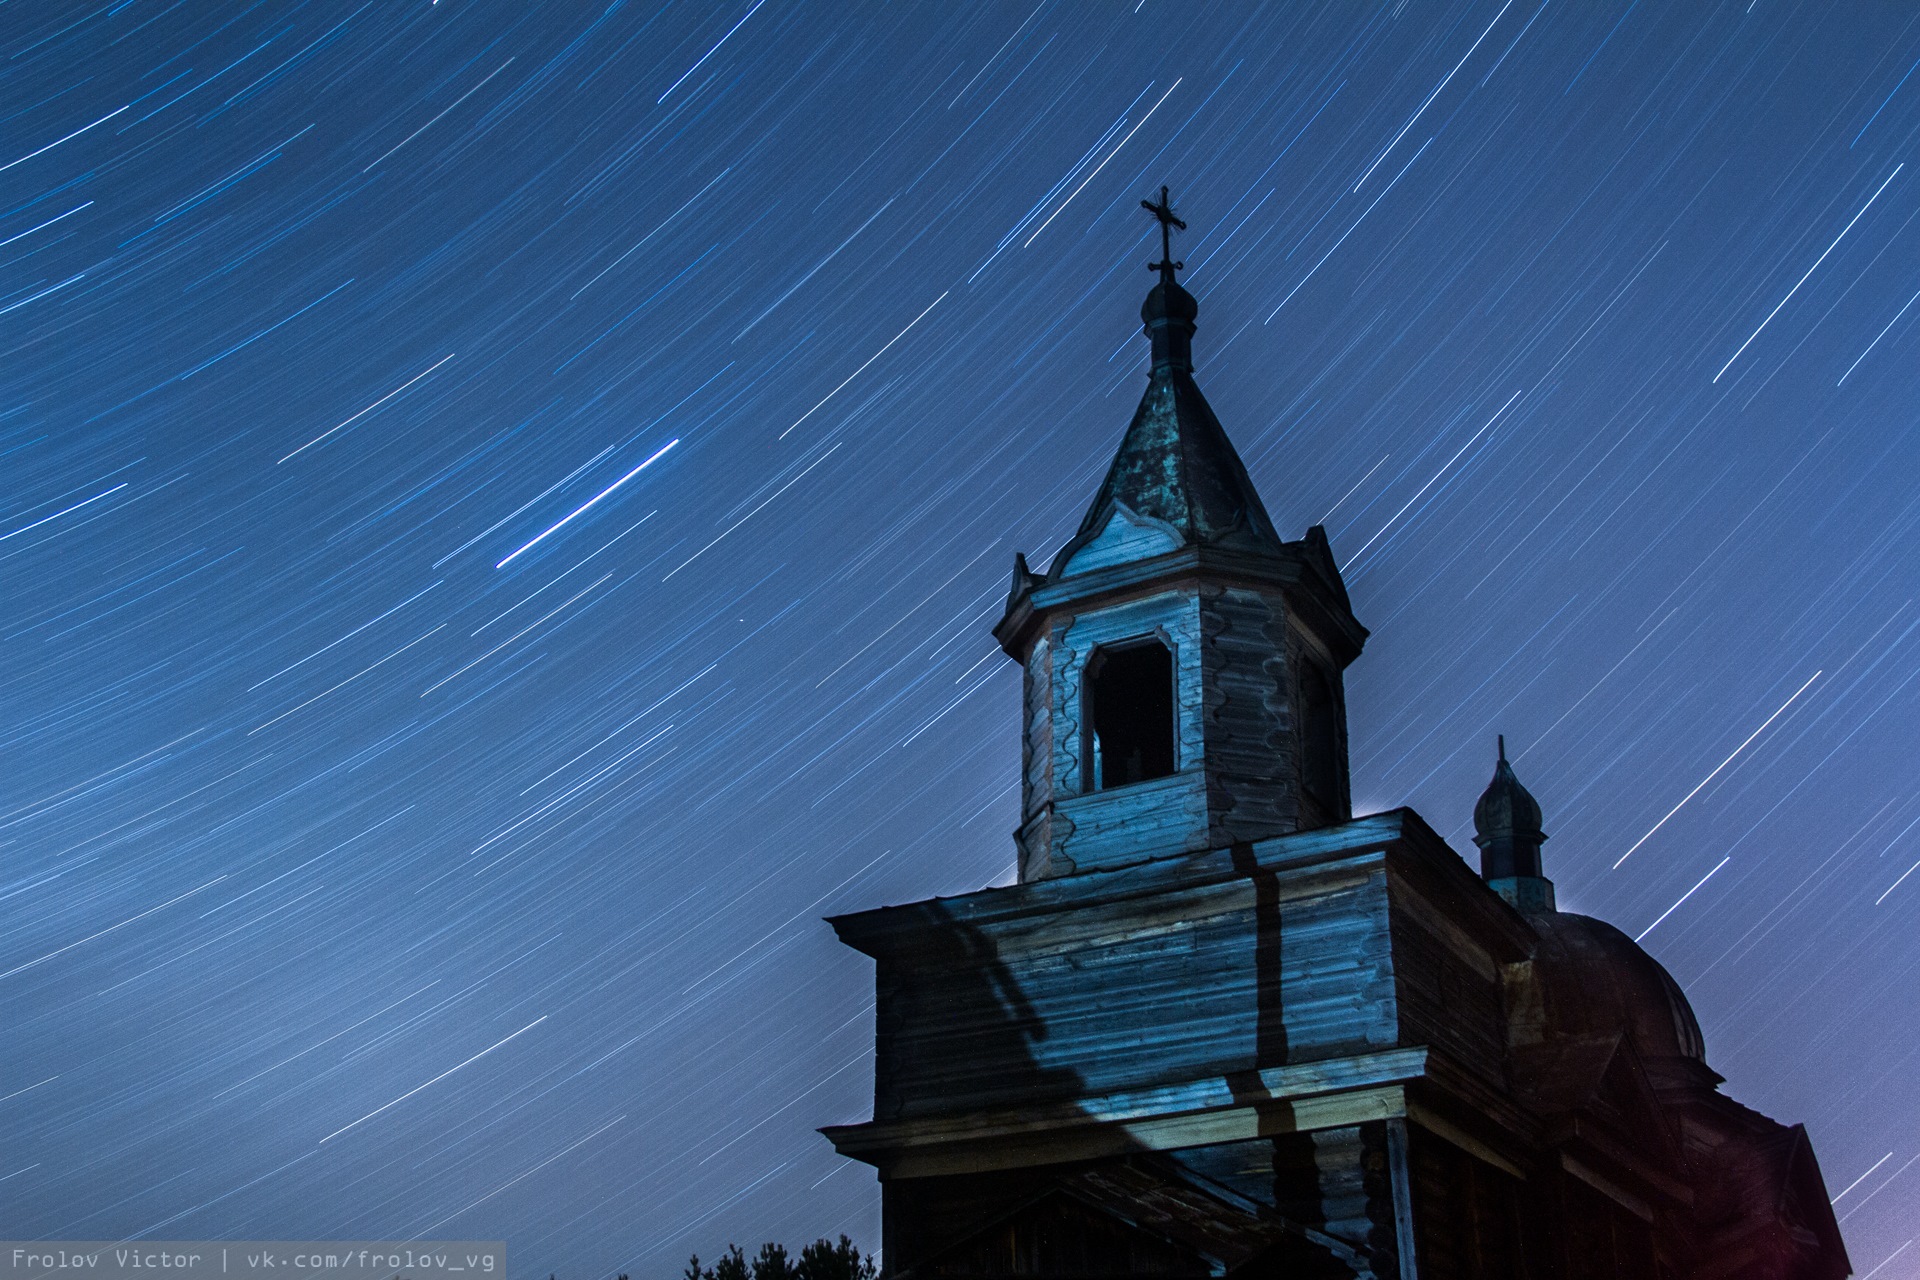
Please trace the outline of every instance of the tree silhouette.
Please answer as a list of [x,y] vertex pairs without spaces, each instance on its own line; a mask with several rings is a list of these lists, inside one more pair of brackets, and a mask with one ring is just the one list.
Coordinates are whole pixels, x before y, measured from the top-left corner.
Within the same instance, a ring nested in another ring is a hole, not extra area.
[[878,1280],[878,1265],[871,1256],[863,1254],[847,1235],[841,1234],[837,1245],[821,1238],[801,1249],[796,1261],[781,1244],[767,1242],[750,1261],[738,1246],[730,1244],[727,1251],[710,1266],[703,1268],[697,1254],[691,1257],[681,1280]]

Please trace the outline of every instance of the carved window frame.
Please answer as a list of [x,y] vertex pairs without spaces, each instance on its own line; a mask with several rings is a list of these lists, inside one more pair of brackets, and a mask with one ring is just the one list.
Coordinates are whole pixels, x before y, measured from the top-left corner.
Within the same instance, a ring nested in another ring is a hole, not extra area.
[[[1082,794],[1091,795],[1128,789],[1178,774],[1182,769],[1180,647],[1164,626],[1156,626],[1150,632],[1097,642],[1079,668],[1077,694],[1080,714],[1079,755]],[[1098,765],[1094,699],[1100,669],[1112,653],[1145,648],[1150,645],[1159,647],[1167,656],[1169,685],[1169,730],[1172,767],[1169,772],[1132,783],[1103,786]]]

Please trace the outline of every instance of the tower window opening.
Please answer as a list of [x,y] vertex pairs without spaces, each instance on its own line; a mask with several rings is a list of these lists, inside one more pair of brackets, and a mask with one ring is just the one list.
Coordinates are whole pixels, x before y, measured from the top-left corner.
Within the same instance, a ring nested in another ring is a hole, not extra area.
[[1300,683],[1302,698],[1302,779],[1307,790],[1329,810],[1337,810],[1340,803],[1341,779],[1337,708],[1332,690],[1324,673],[1316,666],[1309,664],[1302,670]]
[[1095,789],[1108,789],[1172,775],[1176,768],[1173,660],[1168,647],[1157,640],[1096,652],[1087,667],[1087,703],[1090,710],[1091,775]]

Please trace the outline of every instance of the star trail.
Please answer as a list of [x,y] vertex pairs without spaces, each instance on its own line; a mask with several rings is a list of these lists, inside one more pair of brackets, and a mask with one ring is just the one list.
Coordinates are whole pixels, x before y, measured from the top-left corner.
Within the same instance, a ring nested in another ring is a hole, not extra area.
[[1138,203],[1171,185],[1199,316],[1195,374],[1289,539],[1323,518],[1372,641],[1347,675],[1356,813],[1412,805],[1465,854],[1498,732],[1542,805],[1560,903],[1637,933],[1685,986],[1735,1096],[1810,1128],[1860,1273],[1920,1277],[1920,945],[1920,434],[1920,17],[1901,5],[1414,0],[1364,4],[828,4],[114,3],[0,8],[0,1236],[16,1239],[505,1239],[516,1275],[663,1277],[735,1240],[879,1239],[876,1183],[813,1130],[869,1114],[873,978],[818,917],[1012,880],[1021,678],[991,640],[1016,550],[1042,564],[1075,529],[1134,407],[1147,362],[1138,316],[1159,234]]

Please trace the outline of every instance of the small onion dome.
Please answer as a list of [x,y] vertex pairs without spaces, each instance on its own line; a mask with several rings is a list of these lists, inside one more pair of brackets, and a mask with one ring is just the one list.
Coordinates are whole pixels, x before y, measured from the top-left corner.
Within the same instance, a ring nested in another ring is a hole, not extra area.
[[1517,778],[1504,753],[1504,740],[1501,736],[1495,774],[1474,809],[1475,842],[1482,852],[1482,875],[1486,880],[1542,876],[1540,845],[1547,838],[1541,830],[1542,812],[1538,803]]
[[1142,322],[1151,327],[1155,320],[1171,318],[1191,322],[1196,319],[1198,310],[1197,301],[1186,289],[1174,281],[1164,280],[1151,289],[1141,308]]
[[1152,366],[1156,369],[1192,370],[1192,340],[1198,308],[1195,298],[1172,278],[1171,268],[1174,264],[1163,264],[1162,281],[1151,289],[1141,309],[1144,330],[1151,342]]

